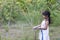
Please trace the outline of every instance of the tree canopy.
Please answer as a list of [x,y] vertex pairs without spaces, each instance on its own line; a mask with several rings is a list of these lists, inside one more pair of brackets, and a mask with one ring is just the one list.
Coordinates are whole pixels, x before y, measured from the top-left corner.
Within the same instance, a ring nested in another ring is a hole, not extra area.
[[[60,19],[60,16],[59,18],[60,14],[60,0],[0,0],[0,22],[6,23],[10,24],[12,22],[23,21],[29,23],[35,24],[35,25],[40,23],[40,22],[42,19],[41,15],[42,17],[41,13],[45,10],[49,10],[51,12],[52,24],[53,25],[58,25],[56,26],[60,25],[60,21],[59,23]],[[59,20],[58,21],[58,19],[59,19]]]

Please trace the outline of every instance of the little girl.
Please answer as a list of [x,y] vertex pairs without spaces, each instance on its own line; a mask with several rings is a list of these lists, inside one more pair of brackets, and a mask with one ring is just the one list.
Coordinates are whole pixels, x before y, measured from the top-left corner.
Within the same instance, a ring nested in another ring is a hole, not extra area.
[[49,35],[49,30],[50,18],[50,12],[48,11],[44,11],[42,14],[44,19],[41,24],[42,25],[40,25],[33,27],[34,31],[35,29],[39,29],[40,30],[39,35],[39,40],[50,40]]

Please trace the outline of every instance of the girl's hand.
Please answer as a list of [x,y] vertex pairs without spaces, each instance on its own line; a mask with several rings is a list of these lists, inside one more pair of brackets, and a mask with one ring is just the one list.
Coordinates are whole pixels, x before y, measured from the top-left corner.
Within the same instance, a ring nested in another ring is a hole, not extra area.
[[36,26],[32,28],[34,29],[32,30],[35,30],[39,27]]
[[39,29],[37,28],[41,26],[39,25],[35,26],[34,25],[33,30]]

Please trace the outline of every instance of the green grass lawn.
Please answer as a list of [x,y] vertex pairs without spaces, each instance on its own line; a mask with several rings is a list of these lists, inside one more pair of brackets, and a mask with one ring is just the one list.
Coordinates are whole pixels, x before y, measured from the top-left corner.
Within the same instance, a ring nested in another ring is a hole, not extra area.
[[[0,29],[0,40],[34,40],[34,31],[32,30],[33,26],[23,25],[16,25],[15,29],[14,27],[10,27],[7,33],[4,28],[2,29]],[[60,40],[60,27],[50,27],[50,40]],[[36,31],[37,40],[38,40],[38,32],[40,31]]]

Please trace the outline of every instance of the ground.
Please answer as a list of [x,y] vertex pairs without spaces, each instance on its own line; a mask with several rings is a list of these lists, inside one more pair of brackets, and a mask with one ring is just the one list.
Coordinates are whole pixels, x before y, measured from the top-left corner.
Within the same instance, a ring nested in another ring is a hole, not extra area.
[[[8,32],[6,32],[4,28],[0,28],[0,40],[34,40],[34,30],[33,32],[32,27],[18,27],[16,28],[12,27],[14,28],[9,28]],[[50,40],[60,40],[60,27],[50,27]],[[38,38],[38,31],[37,33],[37,40]]]

